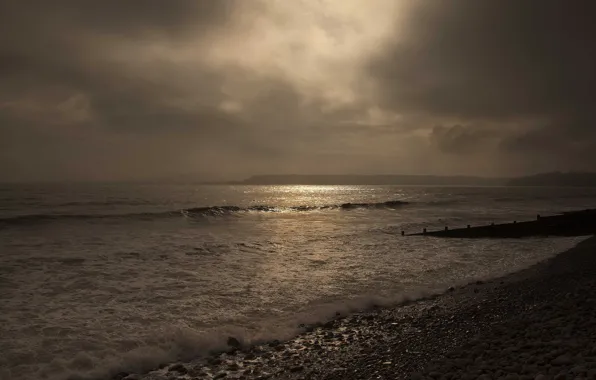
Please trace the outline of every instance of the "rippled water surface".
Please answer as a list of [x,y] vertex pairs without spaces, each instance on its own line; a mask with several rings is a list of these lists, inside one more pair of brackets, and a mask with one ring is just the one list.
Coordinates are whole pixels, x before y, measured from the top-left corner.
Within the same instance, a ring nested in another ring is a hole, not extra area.
[[244,341],[290,337],[300,323],[324,320],[338,311],[347,312],[378,303],[392,303],[477,279],[497,276],[529,265],[572,246],[579,239],[446,240],[433,238],[402,237],[400,233],[470,224],[533,219],[537,215],[594,206],[596,191],[592,189],[522,188],[465,188],[366,186],[230,186],[96,184],[92,185],[0,185],[0,379],[62,379],[71,375],[102,376],[120,370],[140,371],[161,363],[195,356],[222,345],[230,334]]

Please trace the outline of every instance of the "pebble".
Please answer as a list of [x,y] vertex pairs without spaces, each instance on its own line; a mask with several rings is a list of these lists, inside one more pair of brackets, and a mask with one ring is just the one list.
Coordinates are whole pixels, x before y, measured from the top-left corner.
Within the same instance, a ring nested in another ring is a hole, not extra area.
[[129,373],[125,372],[122,372],[118,373],[111,378],[114,380],[121,380],[129,376]]
[[234,348],[240,348],[241,346],[241,344],[239,340],[233,337],[229,337],[227,341],[227,345]]
[[188,370],[184,365],[180,364],[176,364],[172,366],[167,369],[171,372],[176,372],[181,374],[185,374],[188,373]]
[[569,355],[565,354],[566,355],[561,355],[554,359],[551,363],[554,365],[560,366],[564,365],[568,365],[572,363],[571,357]]
[[582,366],[574,366],[570,371],[576,375],[583,374],[587,372],[586,368]]
[[239,365],[236,363],[232,363],[228,365],[228,369],[232,371],[237,371],[239,369]]

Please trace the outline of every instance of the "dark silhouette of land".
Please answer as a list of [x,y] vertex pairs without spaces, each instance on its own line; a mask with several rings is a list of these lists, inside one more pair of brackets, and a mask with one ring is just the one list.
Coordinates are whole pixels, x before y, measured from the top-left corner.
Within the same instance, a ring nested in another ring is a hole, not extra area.
[[514,178],[497,177],[463,176],[417,175],[396,175],[392,174],[384,175],[319,175],[297,174],[286,175],[282,174],[260,175],[255,175],[241,181],[215,182],[201,182],[205,184],[246,185],[391,185],[450,186],[558,186],[581,187],[596,187],[596,173],[570,172],[552,172]]
[[506,180],[499,178],[488,178],[469,176],[445,176],[423,175],[257,175],[236,183],[238,184],[257,185],[427,185],[448,186],[452,185],[475,186],[496,186],[505,184]]
[[580,172],[569,172],[565,173],[559,172],[552,172],[550,173],[542,173],[534,175],[510,179],[507,183],[508,186],[563,186],[586,187],[592,187],[596,186],[596,173]]
[[536,220],[479,226],[472,226],[468,227],[435,231],[420,232],[409,234],[407,236],[429,236],[451,238],[518,238],[534,236],[584,236],[591,235],[596,233],[596,209],[587,209],[585,210],[569,212],[557,215],[543,217],[537,216]]

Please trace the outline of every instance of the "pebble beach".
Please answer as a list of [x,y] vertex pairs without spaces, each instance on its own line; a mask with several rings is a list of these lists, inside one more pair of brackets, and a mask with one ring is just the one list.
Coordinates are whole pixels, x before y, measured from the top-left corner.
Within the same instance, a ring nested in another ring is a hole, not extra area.
[[224,378],[237,379],[581,379],[596,379],[596,255],[596,238],[589,238],[572,249],[553,258],[511,275],[484,282],[480,281],[458,288],[451,288],[443,294],[393,307],[379,307],[363,313],[341,316],[322,325],[303,327],[304,333],[287,342],[274,341],[244,348],[241,342],[230,336],[228,351],[190,362],[168,365],[144,375],[119,373],[113,379],[142,380]]

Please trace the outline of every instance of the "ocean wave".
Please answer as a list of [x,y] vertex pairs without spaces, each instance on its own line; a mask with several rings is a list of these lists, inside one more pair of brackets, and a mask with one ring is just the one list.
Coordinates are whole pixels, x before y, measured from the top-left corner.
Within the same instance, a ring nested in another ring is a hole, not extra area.
[[148,200],[138,199],[107,199],[100,201],[71,201],[57,204],[57,206],[129,206],[146,205],[151,203]]
[[451,289],[450,285],[458,287],[481,281],[489,280],[493,277],[477,277],[450,284],[422,287],[390,296],[364,295],[349,299],[337,300],[311,304],[296,312],[278,319],[251,321],[246,325],[226,325],[199,331],[186,327],[171,327],[158,332],[155,336],[146,339],[134,349],[126,352],[112,352],[106,356],[98,357],[93,352],[81,352],[71,359],[63,361],[54,360],[50,365],[41,365],[34,376],[54,380],[65,380],[75,378],[81,380],[109,379],[121,372],[138,374],[143,379],[154,379],[149,373],[165,366],[181,362],[185,363],[229,350],[227,342],[230,337],[234,337],[245,348],[273,341],[287,341],[312,328],[321,327],[328,321],[358,313],[365,313],[380,308],[394,307],[430,298],[444,293]]
[[32,214],[22,215],[0,218],[0,226],[21,225],[26,225],[44,223],[48,223],[57,221],[76,220],[112,219],[153,219],[170,215],[174,215],[174,213],[169,212],[165,213],[142,213],[120,214]]
[[0,226],[15,225],[25,225],[41,223],[46,223],[64,220],[82,220],[115,219],[149,220],[162,218],[181,217],[190,218],[213,217],[220,217],[230,215],[236,215],[244,213],[270,213],[293,212],[306,212],[332,210],[377,209],[392,209],[409,204],[405,201],[393,200],[391,201],[368,203],[345,203],[333,205],[312,206],[307,205],[280,207],[265,205],[256,205],[245,207],[231,205],[217,206],[209,206],[183,209],[175,211],[152,212],[117,214],[33,214],[12,216],[0,218]]
[[357,297],[349,300],[339,300],[310,305],[295,313],[279,319],[248,321],[246,325],[225,325],[200,331],[187,327],[171,327],[155,332],[154,336],[144,338],[135,348],[125,352],[109,351],[98,355],[94,352],[81,351],[71,359],[55,359],[50,363],[41,363],[35,372],[27,375],[24,379],[45,378],[51,380],[77,379],[82,380],[109,379],[122,372],[140,374],[146,374],[163,366],[178,362],[188,362],[230,349],[227,342],[230,337],[234,337],[245,347],[263,344],[274,340],[285,341],[289,340],[311,327],[321,326],[328,321],[355,313],[368,311],[380,307],[390,307],[422,299],[442,293],[447,290],[443,286],[434,288],[422,288],[416,291],[399,294],[389,298],[373,295]]

